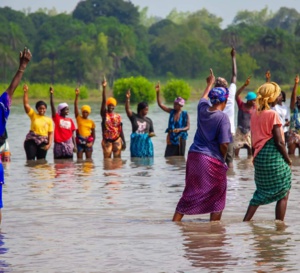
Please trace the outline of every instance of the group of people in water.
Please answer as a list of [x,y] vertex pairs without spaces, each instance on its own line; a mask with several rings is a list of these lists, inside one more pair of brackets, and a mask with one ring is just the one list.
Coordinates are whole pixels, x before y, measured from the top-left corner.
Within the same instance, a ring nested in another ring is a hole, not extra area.
[[[248,92],[244,103],[240,95],[250,82],[250,76],[238,90],[236,86],[237,70],[235,49],[231,48],[232,66],[232,75],[230,85],[221,77],[215,78],[212,69],[207,79],[207,85],[198,105],[197,120],[197,129],[187,157],[185,187],[183,194],[177,205],[172,221],[180,221],[185,214],[189,215],[210,213],[210,221],[220,220],[225,207],[227,183],[226,173],[228,168],[233,168],[233,159],[238,156],[240,148],[246,148],[249,156],[253,156],[256,189],[244,219],[246,221],[251,220],[258,206],[276,201],[276,219],[280,220],[284,219],[291,182],[291,161],[288,154],[293,154],[300,145],[300,97],[296,94],[300,77],[296,76],[290,104],[291,116],[285,104],[285,94],[276,83],[270,81],[271,75],[269,70],[266,74],[266,82],[255,92]],[[54,88],[50,87],[51,118],[46,116],[47,103],[39,100],[35,106],[35,110],[30,106],[28,96],[29,88],[26,84],[22,87],[24,92],[23,99],[24,109],[31,121],[30,129],[23,143],[27,160],[45,159],[48,151],[54,142],[54,159],[72,159],[75,152],[78,159],[91,159],[95,140],[95,122],[89,118],[91,107],[84,104],[79,111],[78,102],[80,92],[79,87],[75,89],[74,109],[77,129],[72,119],[68,117],[69,105],[64,102],[55,107],[54,98]],[[119,158],[126,145],[121,116],[114,111],[117,104],[116,98],[111,97],[107,98],[106,90],[107,84],[105,78],[102,83],[102,101],[100,110],[102,134],[101,144],[104,158]],[[130,136],[130,157],[154,157],[152,138],[155,134],[152,120],[147,116],[149,108],[147,102],[138,103],[136,113],[131,110],[130,103],[131,94],[129,89],[125,95],[125,109],[132,126],[132,132]],[[155,86],[158,107],[169,114],[166,143],[165,157],[174,156],[184,156],[190,121],[188,113],[182,109],[186,101],[180,97],[175,98],[172,109],[163,104],[160,97],[160,83]],[[13,93],[18,85],[31,58],[31,52],[26,48],[20,54],[20,66],[8,89],[0,97],[0,112],[1,116],[0,129],[0,150],[3,162],[10,159],[3,154],[9,152],[6,129],[6,125]],[[1,189],[4,182],[3,167],[1,162],[0,167]],[[235,103],[238,107],[237,128],[235,128]]]

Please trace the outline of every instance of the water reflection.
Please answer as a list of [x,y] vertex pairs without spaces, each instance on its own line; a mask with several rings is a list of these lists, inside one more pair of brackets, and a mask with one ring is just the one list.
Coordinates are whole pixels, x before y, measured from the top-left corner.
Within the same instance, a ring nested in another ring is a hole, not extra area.
[[72,181],[74,178],[75,180],[76,169],[75,162],[74,164],[73,160],[64,160],[60,159],[62,160],[54,160],[55,178],[58,178],[60,182],[65,182]]
[[267,226],[256,224],[258,223],[250,223],[252,230],[254,242],[252,245],[256,254],[255,255],[255,264],[256,268],[255,272],[259,273],[264,272],[279,272],[286,271],[288,262],[287,253],[290,247],[288,243],[290,240],[291,233],[285,231],[287,227],[283,222],[275,222],[275,226]]
[[135,157],[131,157],[131,166],[132,168],[136,168],[142,166],[152,166],[154,163],[154,159],[153,157],[139,158]]
[[[9,249],[4,246],[5,244],[5,238],[4,234],[0,231],[0,255],[6,254],[7,253]],[[10,268],[9,270],[10,265],[4,260],[0,259],[0,271],[1,273],[4,272],[11,272]]]
[[95,168],[94,161],[91,159],[87,160],[77,160],[76,165],[76,174],[79,176],[90,176]]
[[35,161],[27,161],[27,162],[25,166],[27,167],[28,177],[26,181],[30,187],[32,191],[45,191],[47,192],[54,187],[55,170],[54,170],[53,166],[49,165],[46,160],[37,160]]
[[112,172],[113,170],[117,170],[122,168],[122,166],[126,164],[126,160],[122,160],[121,158],[107,158],[103,160],[103,169],[107,171],[112,171],[110,172],[104,172],[104,175],[107,176],[120,176],[122,175],[117,172]]
[[216,270],[216,272],[221,272],[229,265],[233,265],[238,263],[235,257],[232,257],[230,253],[226,251],[226,247],[228,244],[226,236],[226,230],[224,226],[219,222],[205,223],[189,223],[183,222],[179,224],[181,226],[182,234],[184,238],[183,245],[186,253],[184,257],[188,259],[191,263],[193,267],[197,267],[204,268],[211,270]]
[[172,166],[174,170],[185,170],[186,166],[186,160],[184,156],[171,156],[173,157],[169,157],[165,158],[166,165],[167,164]]

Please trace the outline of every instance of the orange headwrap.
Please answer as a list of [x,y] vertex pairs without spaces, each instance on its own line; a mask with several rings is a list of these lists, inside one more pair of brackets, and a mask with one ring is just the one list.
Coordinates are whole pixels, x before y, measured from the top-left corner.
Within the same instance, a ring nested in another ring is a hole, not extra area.
[[117,102],[115,98],[111,97],[109,97],[106,102],[106,104],[107,106],[111,104],[115,106],[117,105]]
[[85,111],[89,113],[90,115],[91,111],[91,107],[88,105],[83,105],[81,108],[81,112]]

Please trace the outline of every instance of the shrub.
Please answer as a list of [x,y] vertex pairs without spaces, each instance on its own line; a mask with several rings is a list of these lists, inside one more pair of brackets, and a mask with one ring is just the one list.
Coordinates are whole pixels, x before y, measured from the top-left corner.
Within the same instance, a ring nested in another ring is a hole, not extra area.
[[162,89],[163,95],[167,103],[168,102],[173,102],[175,98],[180,97],[184,98],[186,100],[190,98],[191,94],[191,88],[188,83],[187,83],[183,80],[171,79],[173,80],[168,81],[164,87]]
[[120,102],[125,102],[127,89],[128,90],[129,88],[131,92],[131,102],[136,103],[143,101],[150,103],[154,101],[156,96],[154,85],[155,87],[155,85],[145,78],[140,76],[140,77],[121,78],[115,81],[113,87],[113,94],[116,99]]

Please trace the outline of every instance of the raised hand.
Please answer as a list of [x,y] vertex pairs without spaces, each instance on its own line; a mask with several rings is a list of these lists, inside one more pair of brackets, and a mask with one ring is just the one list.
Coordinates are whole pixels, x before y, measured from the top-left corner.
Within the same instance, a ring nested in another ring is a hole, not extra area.
[[106,87],[107,86],[107,82],[105,77],[104,76],[102,83],[102,87]]
[[234,57],[235,57],[236,52],[234,47],[232,47],[231,52],[231,56]]
[[251,76],[249,76],[246,80],[244,84],[244,86],[248,86],[250,83]]
[[28,92],[29,88],[28,88],[27,84],[24,84],[23,86],[23,90],[24,92]]
[[52,94],[54,93],[54,90],[52,86],[50,86],[49,90],[51,95]]
[[266,79],[266,82],[270,82],[271,78],[271,74],[269,70],[267,71],[266,71],[265,75]]
[[21,68],[25,69],[27,65],[31,59],[32,55],[30,51],[30,50],[25,47],[23,51],[20,51],[20,57],[19,55],[20,63],[20,68]]
[[130,89],[129,89],[126,94],[126,98],[129,99],[130,99],[131,95]]
[[156,92],[159,92],[160,90],[160,82],[158,81],[155,87]]
[[80,93],[80,91],[78,87],[75,89],[75,94],[77,97]]
[[295,83],[298,84],[299,82],[299,75],[297,74],[295,78]]
[[215,81],[215,77],[213,73],[213,71],[210,67],[210,74],[207,78],[206,81],[208,85],[213,85]]

